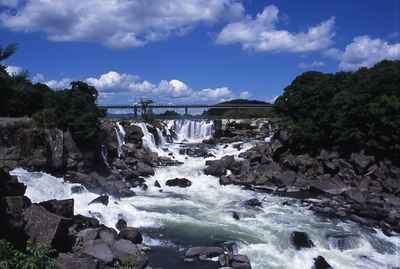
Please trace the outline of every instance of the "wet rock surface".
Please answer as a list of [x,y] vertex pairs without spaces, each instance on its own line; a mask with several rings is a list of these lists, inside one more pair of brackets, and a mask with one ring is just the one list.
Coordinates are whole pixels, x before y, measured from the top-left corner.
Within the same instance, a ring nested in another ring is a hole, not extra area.
[[[348,158],[342,156],[336,151],[330,151],[322,150],[319,156],[313,158],[308,155],[292,155],[288,147],[289,137],[286,133],[277,132],[269,143],[258,143],[252,148],[238,155],[246,160],[240,164],[236,162],[223,166],[224,159],[206,163],[208,166],[204,172],[220,177],[220,185],[235,184],[259,191],[277,193],[294,197],[298,194],[309,196],[309,198],[303,198],[303,202],[309,205],[310,210],[335,218],[354,221],[366,226],[381,228],[384,233],[389,236],[394,232],[400,233],[400,169],[386,159],[377,161],[374,156],[368,156],[363,151],[351,154]],[[241,167],[246,165],[250,167],[241,169]],[[231,170],[231,174],[227,175],[227,170]]]

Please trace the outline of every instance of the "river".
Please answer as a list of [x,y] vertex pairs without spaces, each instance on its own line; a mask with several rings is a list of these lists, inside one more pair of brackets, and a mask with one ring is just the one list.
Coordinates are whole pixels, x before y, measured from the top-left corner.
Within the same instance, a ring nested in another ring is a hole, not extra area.
[[[203,122],[188,128],[174,122],[178,135],[178,143],[165,144],[163,140],[157,149],[154,138],[146,137],[144,144],[161,154],[172,153],[175,158],[185,164],[168,167],[156,167],[154,176],[146,178],[147,190],[135,188],[136,196],[117,200],[111,197],[108,206],[100,204],[87,204],[99,195],[85,191],[71,194],[71,187],[77,185],[63,182],[63,180],[41,172],[28,172],[20,167],[12,171],[27,187],[26,195],[34,202],[40,202],[45,200],[74,198],[75,202],[75,213],[98,218],[101,223],[113,228],[120,218],[126,219],[128,226],[139,227],[144,239],[143,243],[152,248],[147,253],[150,259],[148,265],[155,268],[175,269],[184,268],[218,268],[218,262],[187,263],[182,261],[183,254],[191,246],[222,246],[228,250],[248,256],[254,269],[278,268],[311,268],[314,263],[313,259],[320,255],[334,268],[394,268],[400,266],[400,236],[387,237],[379,230],[364,227],[352,222],[326,218],[308,210],[308,205],[297,199],[281,197],[277,195],[246,190],[234,185],[221,186],[217,177],[204,175],[205,160],[218,159],[225,155],[238,155],[241,151],[253,146],[253,142],[245,143],[240,151],[231,146],[211,146],[207,149],[216,157],[206,159],[178,154],[180,148],[195,145],[213,132],[212,123]],[[300,231],[308,233],[315,246],[313,248],[297,250],[290,242],[290,236],[293,231]],[[189,179],[192,183],[191,187],[183,188],[166,186],[165,182],[176,177]],[[263,199],[262,207],[251,207],[245,202],[252,198]],[[238,213],[239,219],[233,218],[233,212]],[[156,181],[160,183],[161,189],[154,186]],[[164,152],[161,148],[168,148],[168,152]]]

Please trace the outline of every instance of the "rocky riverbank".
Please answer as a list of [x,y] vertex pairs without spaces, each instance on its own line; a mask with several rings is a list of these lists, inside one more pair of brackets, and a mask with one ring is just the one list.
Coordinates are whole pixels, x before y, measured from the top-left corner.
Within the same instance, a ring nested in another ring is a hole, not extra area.
[[[236,184],[252,190],[296,197],[303,197],[303,202],[309,204],[309,208],[330,218],[338,218],[344,221],[355,221],[367,226],[379,227],[388,237],[400,232],[400,198],[399,169],[388,160],[377,161],[374,157],[360,152],[345,158],[335,151],[321,151],[320,155],[314,158],[307,155],[292,155],[288,146],[290,138],[286,133],[278,132],[268,143],[264,140],[273,129],[276,120],[236,121],[216,121],[216,136],[192,147],[183,149],[178,153],[190,157],[211,157],[204,144],[230,144],[239,149],[244,141],[261,140],[256,146],[240,154],[242,161],[235,161],[234,155],[208,162],[204,173],[218,177],[221,185]],[[53,128],[43,130],[30,127],[15,129],[0,128],[0,153],[1,167],[6,170],[20,166],[35,170],[43,170],[63,175],[67,182],[83,184],[90,192],[99,194],[99,198],[93,201],[107,205],[109,196],[120,198],[135,196],[135,188],[147,189],[146,177],[154,175],[154,167],[181,165],[172,155],[162,157],[148,149],[143,142],[144,134],[141,127],[125,122],[106,121],[103,126],[104,134],[102,140],[93,141],[93,145],[77,145],[66,132]],[[2,232],[1,237],[8,238],[16,245],[21,247],[28,238],[39,238],[44,244],[52,246],[58,250],[60,268],[67,268],[76,263],[73,268],[109,268],[121,266],[128,257],[137,261],[136,268],[147,267],[146,247],[141,245],[140,232],[134,227],[127,227],[123,220],[116,225],[120,231],[100,225],[96,219],[73,215],[73,200],[47,202],[33,205],[24,195],[25,187],[17,182],[15,178],[2,171],[1,177],[2,191],[1,196]],[[231,268],[251,268],[250,260],[232,253],[222,254],[220,249],[205,247],[187,250],[185,260],[218,258],[220,266]],[[299,237],[296,231],[290,239],[296,248],[308,247],[312,245],[306,235]],[[191,183],[185,177],[167,180],[169,186],[189,187]],[[118,128],[124,128],[124,143],[119,152]],[[327,268],[322,256],[315,259],[315,268]],[[154,128],[146,127],[155,140],[160,140]],[[165,136],[171,143],[174,139],[174,134],[171,129]],[[258,206],[264,202],[249,200],[249,205]],[[80,192],[79,188],[73,188],[71,192]],[[240,217],[234,211],[233,218]],[[125,238],[121,233],[129,233]],[[43,230],[50,232],[42,235]],[[26,148],[32,149],[26,153]]]
[[[293,197],[303,197],[303,202],[310,205],[310,210],[323,214],[330,218],[338,218],[344,221],[353,221],[371,227],[380,227],[385,235],[391,236],[395,233],[400,233],[400,169],[392,164],[390,160],[383,160],[377,161],[374,156],[365,155],[364,152],[354,153],[348,158],[342,158],[336,150],[330,152],[322,150],[319,156],[313,158],[306,154],[297,156],[291,154],[288,146],[290,137],[285,132],[277,132],[269,143],[261,143],[239,155],[244,161],[235,161],[233,156],[226,156],[216,161],[208,162],[208,167],[203,171],[208,174],[220,177],[220,185],[237,184],[255,190]],[[228,169],[231,173],[227,174]]]

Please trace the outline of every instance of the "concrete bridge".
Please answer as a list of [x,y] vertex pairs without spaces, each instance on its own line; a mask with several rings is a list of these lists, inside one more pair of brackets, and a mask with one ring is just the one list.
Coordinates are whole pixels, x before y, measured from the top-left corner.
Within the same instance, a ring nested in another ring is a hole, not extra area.
[[153,103],[149,104],[145,103],[143,104],[118,104],[102,105],[98,105],[98,108],[103,109],[133,109],[134,113],[134,117],[137,118],[138,109],[142,109],[142,113],[146,113],[147,108],[160,109],[181,108],[185,108],[185,115],[188,115],[188,108],[204,108],[211,109],[209,108],[218,109],[235,109],[235,117],[237,117],[238,109],[247,109],[266,108],[270,108],[274,105],[269,103],[259,104],[157,104]]

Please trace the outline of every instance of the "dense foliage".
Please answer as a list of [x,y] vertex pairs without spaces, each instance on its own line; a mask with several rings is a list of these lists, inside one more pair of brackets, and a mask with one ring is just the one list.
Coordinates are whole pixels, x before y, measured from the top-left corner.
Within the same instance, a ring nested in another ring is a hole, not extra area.
[[0,239],[0,268],[5,269],[45,269],[56,268],[56,260],[50,257],[52,252],[55,252],[51,248],[38,244],[34,244],[31,240],[27,242],[27,247],[25,252],[18,251],[13,248],[12,244],[3,239]]
[[[96,102],[98,95],[96,88],[80,81],[70,82],[71,88],[62,90],[52,90],[47,85],[39,83],[34,84],[28,79],[29,73],[25,71],[18,74],[9,74],[6,69],[6,65],[0,65],[0,116],[15,117],[33,117],[36,123],[42,126],[56,126],[62,129],[69,129],[75,139],[84,141],[99,136],[101,130],[99,118],[105,116],[105,113],[97,108]],[[0,62],[6,59],[15,52],[17,48],[17,44],[10,44],[3,50],[0,45]]]
[[289,131],[292,135],[292,144],[295,150],[302,153],[307,152],[312,152],[316,153],[323,148],[329,150],[336,146],[343,154],[364,149],[371,154],[381,157],[387,157],[399,160],[400,150],[400,61],[394,61],[384,60],[369,69],[364,67],[355,72],[339,72],[335,74],[325,74],[313,71],[306,72],[294,79],[290,85],[285,88],[282,96],[278,97],[274,105],[274,111],[282,118],[281,129]]
[[[273,111],[267,108],[265,109],[241,109],[239,112],[239,118],[256,118],[271,117]],[[213,108],[204,111],[202,114],[203,117],[214,117],[231,118],[235,118],[235,110],[227,108],[228,109]],[[219,104],[223,105],[246,104],[266,104],[266,102],[254,100],[240,99],[236,99],[228,101],[219,103]]]

